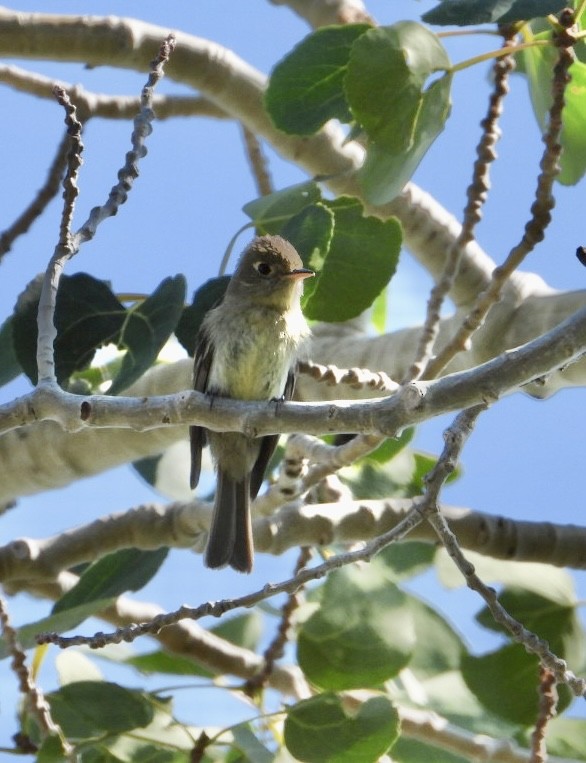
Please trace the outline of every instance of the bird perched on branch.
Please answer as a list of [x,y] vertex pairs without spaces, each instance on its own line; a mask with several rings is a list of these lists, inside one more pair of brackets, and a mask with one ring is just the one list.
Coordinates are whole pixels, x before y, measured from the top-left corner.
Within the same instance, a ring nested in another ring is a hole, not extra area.
[[[306,268],[294,247],[280,236],[263,236],[254,239],[243,253],[221,303],[206,314],[197,337],[194,368],[194,389],[215,396],[246,400],[292,399],[295,381],[295,367],[299,346],[310,332],[299,305],[305,279],[315,274]],[[239,432],[215,432],[193,425],[190,429],[191,449],[191,488],[196,487],[200,474],[202,448],[208,441],[217,472],[217,486],[211,527],[205,555],[205,564],[212,569],[229,565],[240,572],[250,572],[253,564],[253,546],[249,505],[260,489],[268,463],[277,445],[278,435],[253,438]]]

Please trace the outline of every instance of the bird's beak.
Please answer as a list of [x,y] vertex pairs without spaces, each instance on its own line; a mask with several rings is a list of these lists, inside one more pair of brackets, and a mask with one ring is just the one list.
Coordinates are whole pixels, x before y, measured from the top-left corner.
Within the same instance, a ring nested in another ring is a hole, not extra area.
[[286,275],[286,277],[296,281],[300,281],[315,275],[314,271],[304,268],[299,268],[292,271]]

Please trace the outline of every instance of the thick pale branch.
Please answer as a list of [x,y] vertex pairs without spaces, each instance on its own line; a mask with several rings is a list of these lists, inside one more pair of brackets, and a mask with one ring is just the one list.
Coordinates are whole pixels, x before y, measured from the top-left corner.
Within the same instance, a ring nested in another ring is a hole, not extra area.
[[303,18],[314,28],[333,24],[356,23],[374,23],[372,16],[368,13],[362,0],[268,0],[274,5],[286,5]]
[[[0,548],[0,583],[11,585],[16,581],[25,588],[37,581],[56,580],[62,571],[84,562],[92,562],[105,555],[124,548],[152,549],[161,547],[188,548],[196,544],[202,548],[211,517],[211,505],[204,501],[168,505],[146,505],[121,513],[115,513],[47,539],[19,538]],[[347,544],[370,540],[396,527],[415,506],[416,499],[388,499],[382,500],[344,501],[327,504],[303,505],[298,502],[287,505],[270,517],[257,518],[254,522],[255,548],[261,552],[278,555],[293,547]],[[560,525],[548,522],[529,522],[443,505],[442,513],[463,548],[494,558],[518,562],[532,562],[586,570],[586,529],[571,525]],[[410,532],[409,539],[437,543],[437,535],[427,523],[421,523]]]
[[[335,193],[363,196],[354,173],[363,163],[364,149],[354,141],[345,142],[346,135],[331,122],[315,135],[301,138],[284,134],[276,129],[264,110],[263,99],[266,77],[230,51],[215,43],[177,32],[177,49],[165,72],[170,78],[191,86],[200,91],[223,111],[240,121],[254,133],[264,138],[280,153],[312,174],[328,178],[328,184]],[[143,71],[168,30],[133,19],[17,13],[3,8],[0,12],[0,55],[57,60],[82,61],[92,65],[116,66]],[[438,203],[415,186],[408,184],[401,196],[390,204],[379,207],[367,206],[369,212],[383,218],[395,215],[401,220],[407,245],[434,275],[441,272],[446,253],[457,238],[461,226]],[[451,294],[457,304],[470,304],[480,289],[488,283],[494,264],[473,241],[465,249],[464,260]]]
[[[0,438],[0,453],[5,453],[6,482],[2,483],[1,501],[49,487],[65,484],[71,480],[144,455],[160,452],[172,442],[185,437],[184,425],[196,423],[217,431],[243,431],[255,436],[273,433],[305,432],[309,434],[356,433],[393,436],[403,428],[442,414],[495,399],[524,385],[547,376],[547,384],[563,386],[567,377],[584,375],[583,362],[575,363],[586,351],[586,307],[547,334],[475,368],[430,382],[420,382],[410,385],[392,397],[359,403],[341,400],[335,404],[297,403],[279,404],[277,411],[274,403],[248,403],[218,398],[212,410],[206,396],[193,392],[144,398],[72,395],[55,388],[39,389],[0,408],[0,431],[9,432]],[[10,474],[10,468],[23,476],[21,440],[31,437],[30,456],[38,449],[28,477],[20,480]],[[114,428],[121,439],[114,454],[106,451],[108,438],[91,440],[90,428]],[[64,461],[52,439],[60,427],[68,432],[70,461]],[[47,452],[53,453],[66,472],[55,475],[55,463],[47,464]],[[134,395],[148,388],[148,379],[131,391]],[[155,440],[139,433],[157,429]],[[168,381],[172,367],[163,372]],[[33,422],[46,422],[40,425],[23,427]],[[48,450],[38,450],[50,442]],[[11,457],[11,445],[17,454]],[[13,435],[7,430],[18,428]]]
[[[80,85],[52,79],[14,66],[0,65],[0,82],[10,86],[16,90],[43,98],[52,99],[52,90],[56,84],[70,94],[72,100],[76,105],[81,118],[85,120],[91,117],[99,117],[111,119],[133,119],[140,108],[140,98],[135,96],[107,95],[88,91]],[[190,96],[175,96],[155,95],[151,101],[158,121],[174,117],[199,116],[227,119],[227,115],[221,108],[202,97]]]

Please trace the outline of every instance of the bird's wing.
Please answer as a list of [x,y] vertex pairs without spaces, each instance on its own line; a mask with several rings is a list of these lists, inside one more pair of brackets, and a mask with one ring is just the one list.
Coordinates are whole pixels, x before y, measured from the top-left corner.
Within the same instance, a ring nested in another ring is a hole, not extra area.
[[[200,330],[196,343],[193,378],[194,390],[205,393],[207,391],[208,379],[213,358],[213,351],[211,343],[204,331]],[[201,459],[202,451],[206,441],[205,428],[198,426],[190,426],[191,459],[190,485],[192,489],[198,484],[201,468]]]
[[[279,434],[274,435],[269,435],[261,438],[260,451],[251,473],[250,484],[250,493],[251,499],[256,498],[264,479],[266,470],[276,448],[279,438]],[[284,391],[282,396],[282,400],[287,401],[292,399],[294,392],[296,377],[295,369],[290,369],[287,378]]]

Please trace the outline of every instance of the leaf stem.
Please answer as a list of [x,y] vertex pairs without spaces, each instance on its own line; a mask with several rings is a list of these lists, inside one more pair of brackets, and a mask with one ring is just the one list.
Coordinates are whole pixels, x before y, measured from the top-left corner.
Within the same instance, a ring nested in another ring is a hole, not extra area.
[[547,46],[551,45],[551,41],[542,39],[529,42],[520,43],[516,45],[491,51],[465,60],[451,67],[448,73],[452,74],[466,69],[479,63],[502,57],[509,55],[514,55],[519,51],[537,46]]

